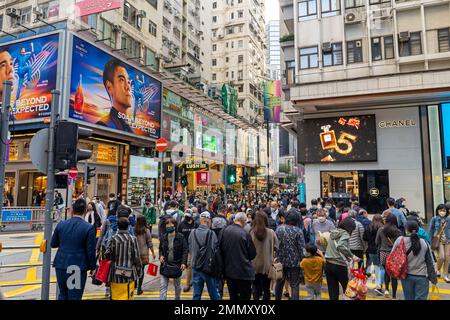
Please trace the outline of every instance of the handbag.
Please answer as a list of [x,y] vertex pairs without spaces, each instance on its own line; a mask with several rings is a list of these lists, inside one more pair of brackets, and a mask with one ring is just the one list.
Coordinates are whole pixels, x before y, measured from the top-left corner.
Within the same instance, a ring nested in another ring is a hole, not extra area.
[[99,286],[103,284],[103,282],[97,279],[96,280],[96,275],[98,271],[98,266],[97,266],[93,274],[90,275],[90,276],[92,279],[91,283],[94,285]]
[[268,276],[270,279],[275,281],[283,279],[283,265],[279,262],[277,260],[274,256],[274,244],[273,242],[272,249],[272,255],[273,259],[271,267],[270,267]]
[[111,262],[110,260],[105,259],[101,260],[100,260],[98,269],[97,270],[94,278],[104,283],[107,283],[108,281],[108,276],[110,268]]
[[130,279],[132,277],[133,273],[133,268],[119,266],[115,266],[114,270],[114,274],[115,276],[119,276]]
[[441,298],[438,286],[435,284],[433,284],[432,287],[430,295],[429,300],[440,300],[443,298]]
[[438,235],[437,236],[433,236],[431,245],[431,249],[434,250],[438,250],[440,245],[440,241],[442,234],[446,227],[447,223],[447,221],[446,220],[442,227]]
[[150,263],[148,267],[147,274],[151,276],[157,276],[158,270],[158,265],[154,264],[155,263]]
[[164,262],[161,266],[160,270],[160,274],[168,278],[177,278],[181,277],[182,273],[180,266],[166,262]]

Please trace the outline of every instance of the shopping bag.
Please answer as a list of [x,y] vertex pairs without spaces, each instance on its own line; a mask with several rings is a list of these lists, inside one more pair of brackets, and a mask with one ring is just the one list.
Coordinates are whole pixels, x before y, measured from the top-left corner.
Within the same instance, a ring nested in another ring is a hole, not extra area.
[[348,299],[353,300],[366,300],[368,289],[367,284],[367,280],[364,274],[364,269],[363,268],[359,269],[351,269],[351,273],[352,277],[350,281],[348,282],[347,287],[344,294]]
[[158,272],[158,265],[154,264],[155,263],[150,263],[148,266],[147,274],[151,276],[157,276]]
[[431,293],[429,297],[429,300],[441,300],[441,296],[440,295],[438,286],[433,284],[432,287]]
[[97,228],[96,231],[96,238],[99,238],[101,234],[101,228]]
[[107,283],[108,281],[108,277],[111,261],[106,259],[102,259],[104,260],[100,260],[99,266],[97,271],[96,274],[96,279],[103,282],[103,283]]

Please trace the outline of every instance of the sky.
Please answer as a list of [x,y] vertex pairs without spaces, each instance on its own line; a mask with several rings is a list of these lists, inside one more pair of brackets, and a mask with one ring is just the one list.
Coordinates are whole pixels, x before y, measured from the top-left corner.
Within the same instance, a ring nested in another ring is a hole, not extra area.
[[278,20],[279,18],[279,1],[277,0],[265,0],[266,6],[266,11],[265,15],[266,21],[267,22],[271,20]]

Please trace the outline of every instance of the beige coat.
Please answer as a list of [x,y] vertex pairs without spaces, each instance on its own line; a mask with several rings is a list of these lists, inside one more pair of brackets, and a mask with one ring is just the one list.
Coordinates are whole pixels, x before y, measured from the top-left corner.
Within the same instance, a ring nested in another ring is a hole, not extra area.
[[262,241],[259,241],[255,236],[252,229],[250,233],[252,237],[256,250],[257,254],[255,258],[252,262],[254,269],[256,274],[269,274],[269,270],[272,265],[274,257],[274,251],[278,250],[279,243],[278,239],[275,233],[272,229],[266,228],[267,232],[266,238]]

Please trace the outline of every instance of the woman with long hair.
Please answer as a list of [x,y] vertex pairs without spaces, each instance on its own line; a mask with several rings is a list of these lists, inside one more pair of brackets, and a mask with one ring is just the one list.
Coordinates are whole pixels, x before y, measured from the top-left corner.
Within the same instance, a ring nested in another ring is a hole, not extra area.
[[[140,254],[140,258],[142,263],[142,267],[143,271],[144,271],[145,266],[149,264],[149,251],[153,252],[152,253],[153,261],[157,258],[156,257],[152,241],[152,236],[148,227],[146,217],[140,214],[137,217],[135,228],[134,230],[138,245]],[[145,273],[143,272],[142,273],[138,280],[137,285],[137,295],[141,295],[143,293],[142,286]]]
[[101,227],[102,225],[101,219],[98,213],[97,212],[96,206],[94,202],[89,202],[88,206],[87,207],[87,211],[85,217],[85,221],[89,223],[95,227],[96,229]]
[[[388,211],[382,213],[385,218],[385,224],[382,228],[378,229],[375,241],[379,252],[380,263],[384,271],[385,269],[386,260],[392,250],[394,244],[397,238],[401,236],[401,232],[397,225],[397,220],[396,216]],[[398,283],[397,279],[390,277],[387,272],[384,273],[385,290],[384,295],[386,298],[390,298],[389,289],[389,285],[392,281],[392,298],[396,300],[396,296]]]
[[375,214],[372,219],[370,224],[365,231],[363,237],[364,241],[368,242],[368,247],[366,253],[367,258],[366,267],[366,274],[369,275],[370,273],[370,267],[373,263],[374,266],[376,287],[374,290],[378,295],[383,295],[382,288],[384,273],[381,272],[380,263],[378,253],[378,249],[376,243],[376,236],[379,229],[383,227],[383,220],[381,214]]
[[263,300],[270,300],[270,284],[271,280],[267,278],[274,259],[274,251],[276,251],[278,247],[278,240],[274,231],[268,228],[268,219],[267,214],[261,211],[258,211],[255,216],[250,232],[253,241],[256,248],[257,253],[255,258],[252,262],[255,272],[255,280],[253,286],[253,296],[254,300],[260,300],[262,295]]
[[394,243],[393,250],[399,245],[402,239],[403,239],[407,255],[407,263],[406,278],[401,281],[405,300],[428,300],[429,284],[430,280],[433,284],[437,284],[437,278],[432,257],[431,250],[426,241],[418,237],[419,227],[417,222],[413,220],[409,220],[406,225],[406,229],[408,236],[399,237]]
[[436,209],[436,215],[431,219],[429,227],[429,235],[431,239],[435,238],[437,240],[437,244],[435,240],[435,247],[433,247],[437,261],[437,267],[438,273],[443,266],[443,272],[444,280],[448,283],[450,283],[450,280],[448,272],[449,271],[450,253],[450,221],[449,212],[447,208],[444,204],[439,204]]

